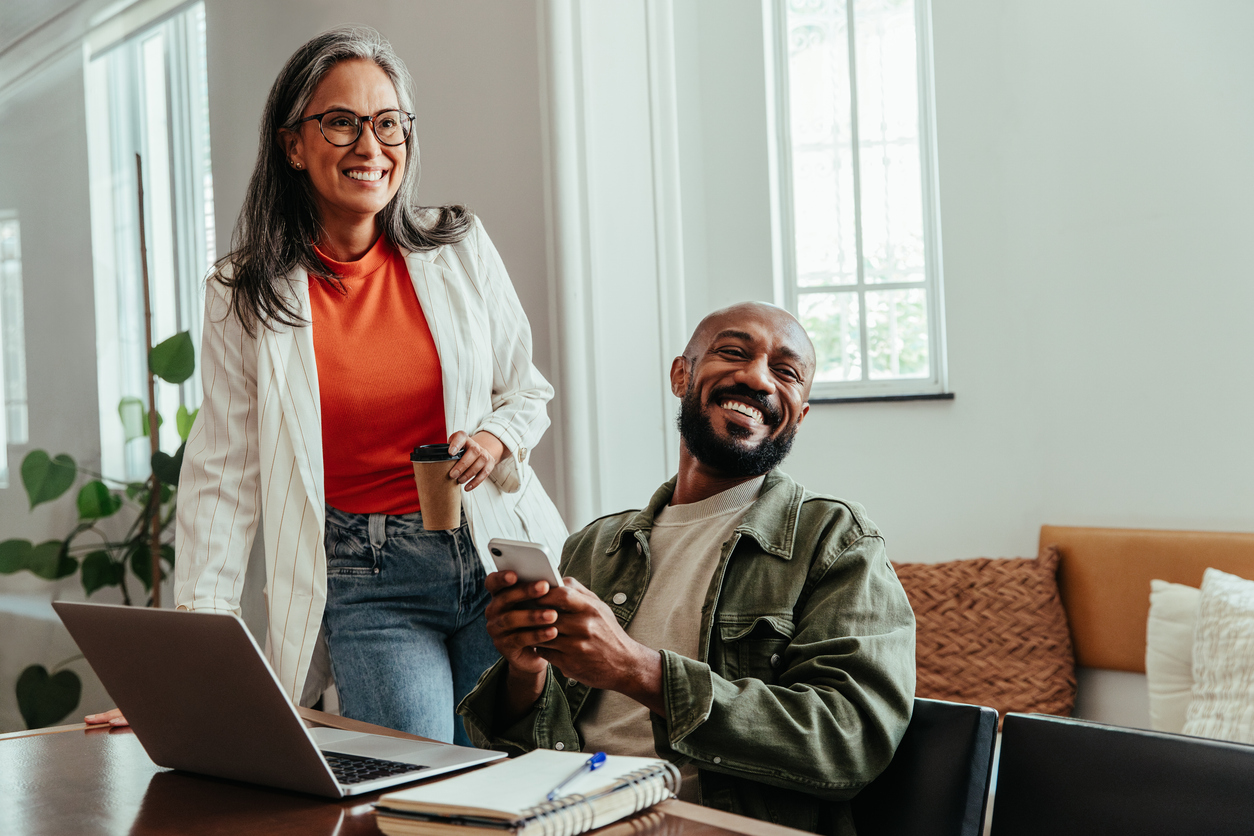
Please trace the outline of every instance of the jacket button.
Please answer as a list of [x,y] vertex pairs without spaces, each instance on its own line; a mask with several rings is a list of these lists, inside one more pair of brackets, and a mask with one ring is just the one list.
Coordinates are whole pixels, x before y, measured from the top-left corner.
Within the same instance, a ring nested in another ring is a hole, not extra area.
[[612,602],[616,605],[621,605],[626,602],[627,598],[626,593],[619,592],[614,594],[612,598]]
[[721,762],[721,757],[717,756],[713,758],[713,763],[716,764],[720,764]]
[[554,744],[554,749],[560,751],[564,750],[565,747],[563,742],[560,741]]
[[781,657],[778,653],[771,656],[770,663],[771,667],[776,669],[780,667],[782,661]]

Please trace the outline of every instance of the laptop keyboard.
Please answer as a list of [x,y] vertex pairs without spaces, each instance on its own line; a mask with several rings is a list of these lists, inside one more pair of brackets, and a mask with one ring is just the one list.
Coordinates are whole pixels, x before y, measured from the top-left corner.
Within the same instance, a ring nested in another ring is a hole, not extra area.
[[337,781],[342,784],[349,785],[402,774],[421,771],[430,767],[407,763],[348,754],[331,752],[323,750],[323,754]]

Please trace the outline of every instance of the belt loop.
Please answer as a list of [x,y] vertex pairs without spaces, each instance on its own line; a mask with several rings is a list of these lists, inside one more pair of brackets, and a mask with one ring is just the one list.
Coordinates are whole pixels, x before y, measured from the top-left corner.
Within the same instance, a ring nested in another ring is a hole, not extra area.
[[386,522],[386,515],[381,513],[371,513],[368,518],[368,532],[371,545],[376,548],[383,546],[386,541],[386,534],[385,530]]

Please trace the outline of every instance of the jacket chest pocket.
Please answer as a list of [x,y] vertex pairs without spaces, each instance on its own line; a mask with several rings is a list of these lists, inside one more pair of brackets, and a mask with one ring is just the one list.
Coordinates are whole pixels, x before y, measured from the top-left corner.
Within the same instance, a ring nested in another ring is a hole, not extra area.
[[784,654],[795,632],[795,627],[790,619],[778,616],[761,616],[749,621],[741,619],[719,622],[719,634],[723,647],[727,679],[755,678],[771,684],[777,683],[779,676],[785,665]]

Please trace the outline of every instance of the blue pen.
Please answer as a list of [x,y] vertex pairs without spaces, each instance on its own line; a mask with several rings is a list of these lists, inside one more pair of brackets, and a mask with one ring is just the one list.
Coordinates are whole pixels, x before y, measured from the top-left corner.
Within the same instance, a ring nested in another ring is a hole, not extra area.
[[553,801],[559,796],[559,792],[568,784],[586,771],[591,772],[604,765],[606,761],[606,754],[603,752],[598,752],[591,757],[550,791],[546,797],[548,801]]

